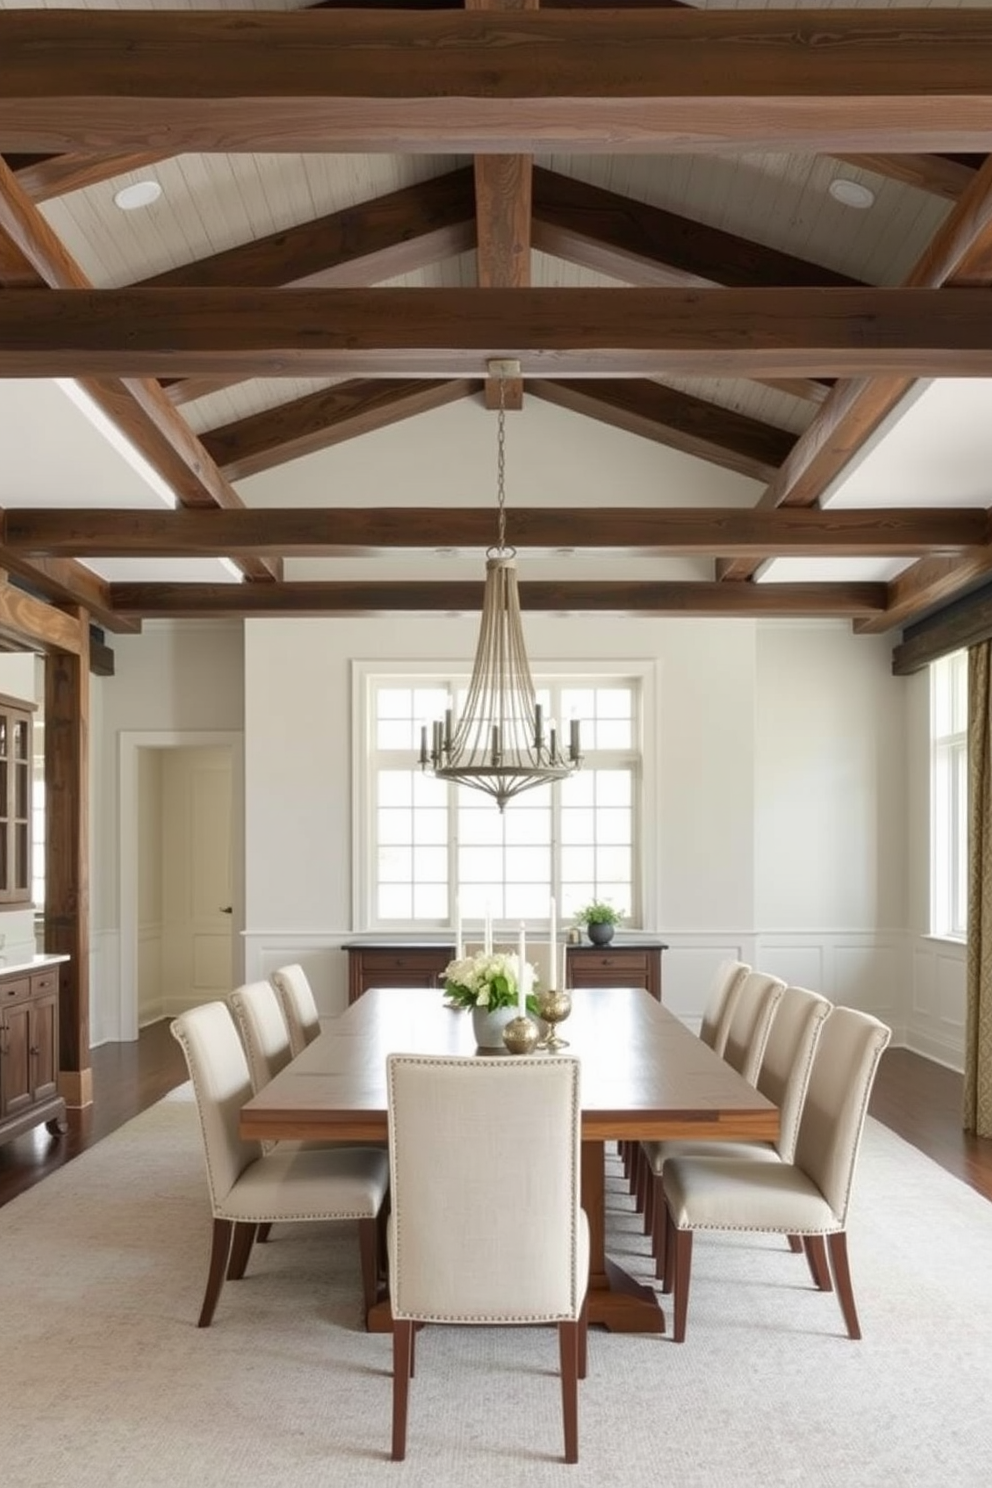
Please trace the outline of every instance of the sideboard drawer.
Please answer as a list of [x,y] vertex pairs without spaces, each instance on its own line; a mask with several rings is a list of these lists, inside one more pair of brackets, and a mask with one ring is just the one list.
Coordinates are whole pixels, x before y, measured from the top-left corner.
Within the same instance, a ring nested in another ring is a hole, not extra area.
[[349,1003],[354,1002],[364,991],[373,986],[441,987],[444,969],[454,955],[454,947],[436,946],[419,948],[411,947],[374,947],[352,946],[347,948],[349,959]]
[[56,991],[58,987],[58,973],[55,969],[31,975],[30,988],[33,996]]
[[643,987],[660,1001],[662,993],[661,976],[662,946],[609,946],[580,945],[568,947],[567,959],[569,983],[573,988],[621,986]]
[[4,1003],[29,996],[31,991],[31,982],[28,976],[20,976],[0,981],[0,1000]]

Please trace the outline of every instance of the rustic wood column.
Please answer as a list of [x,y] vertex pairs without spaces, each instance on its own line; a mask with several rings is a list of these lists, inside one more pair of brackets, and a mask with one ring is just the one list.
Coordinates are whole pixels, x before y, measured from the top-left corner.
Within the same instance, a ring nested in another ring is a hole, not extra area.
[[71,1107],[92,1104],[92,1072],[90,1064],[89,969],[89,776],[89,618],[81,610],[78,614],[81,645],[80,653],[48,652],[45,667],[46,883],[45,948],[48,953],[67,953],[71,959],[60,968],[60,1090]]

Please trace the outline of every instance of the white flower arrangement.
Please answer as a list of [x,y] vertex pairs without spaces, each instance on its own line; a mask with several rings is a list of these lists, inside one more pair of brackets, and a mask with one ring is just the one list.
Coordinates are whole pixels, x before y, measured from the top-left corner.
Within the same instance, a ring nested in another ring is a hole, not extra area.
[[[466,1009],[481,1007],[490,1010],[517,1005],[520,980],[520,958],[516,952],[481,952],[455,959],[448,964],[443,972],[445,994],[453,1004]],[[537,1007],[533,992],[536,985],[536,969],[526,960],[522,966],[528,1011],[536,1013]]]

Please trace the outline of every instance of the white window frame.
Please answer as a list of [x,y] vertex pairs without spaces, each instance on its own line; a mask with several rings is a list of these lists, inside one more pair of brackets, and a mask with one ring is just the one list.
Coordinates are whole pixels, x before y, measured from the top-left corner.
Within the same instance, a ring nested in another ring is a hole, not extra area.
[[[413,677],[424,685],[468,682],[472,664],[463,661],[413,660],[355,660],[351,664],[352,700],[352,777],[354,784],[352,823],[352,933],[390,933],[403,927],[378,923],[373,913],[371,785],[367,744],[373,726],[371,681],[407,684]],[[637,684],[640,694],[640,736],[636,743],[641,761],[639,809],[634,813],[632,855],[635,901],[623,923],[626,929],[653,922],[657,875],[657,835],[643,826],[657,820],[656,774],[655,769],[658,736],[656,662],[644,659],[585,662],[530,658],[530,665],[537,689],[547,678],[576,685],[608,685],[611,680],[629,680]],[[430,934],[452,928],[445,924],[417,925],[417,933]]]
[[[931,934],[940,938],[964,942],[967,930],[967,651],[958,651],[936,661],[930,668],[930,759],[931,807],[930,864]],[[963,687],[965,696],[964,719],[961,728],[944,730],[941,717],[941,692],[946,688],[952,697]]]

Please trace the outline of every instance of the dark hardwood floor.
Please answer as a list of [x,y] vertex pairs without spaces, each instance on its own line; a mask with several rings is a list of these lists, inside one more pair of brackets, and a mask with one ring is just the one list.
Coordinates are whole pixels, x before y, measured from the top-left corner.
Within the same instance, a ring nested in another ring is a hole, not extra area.
[[[93,1050],[94,1104],[84,1112],[69,1111],[70,1132],[63,1138],[52,1138],[43,1125],[0,1147],[0,1207],[152,1104],[187,1078],[181,1050],[171,1036],[167,1020],[147,1026],[135,1043],[105,1045]],[[883,1057],[870,1105],[871,1114],[956,1176],[992,1200],[992,1140],[969,1137],[961,1129],[962,1077],[905,1049],[889,1049]]]

